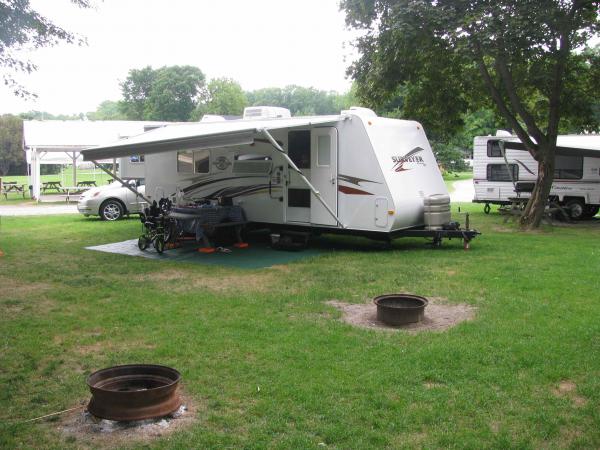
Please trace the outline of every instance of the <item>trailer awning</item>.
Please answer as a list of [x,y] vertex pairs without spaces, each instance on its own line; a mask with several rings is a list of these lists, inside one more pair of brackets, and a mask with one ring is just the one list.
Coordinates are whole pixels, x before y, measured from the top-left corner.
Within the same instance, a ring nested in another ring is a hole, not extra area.
[[107,145],[86,149],[81,152],[85,161],[94,161],[136,155],[144,155],[179,150],[217,148],[241,145],[252,144],[255,138],[262,134],[263,130],[289,129],[320,125],[331,124],[344,119],[339,116],[323,116],[319,117],[294,118],[261,120],[241,120],[222,122],[214,122],[171,125],[160,128]]
[[[557,137],[556,155],[572,156],[600,157],[600,136],[596,135],[566,135]],[[506,140],[504,145],[506,149],[521,150],[526,151],[524,144],[519,141],[510,141]]]

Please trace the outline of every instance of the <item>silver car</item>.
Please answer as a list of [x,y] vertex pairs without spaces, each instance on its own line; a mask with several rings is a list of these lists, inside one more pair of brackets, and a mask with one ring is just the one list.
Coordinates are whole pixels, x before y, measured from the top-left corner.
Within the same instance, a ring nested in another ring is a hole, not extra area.
[[[130,190],[122,186],[121,182],[115,181],[107,185],[93,188],[85,192],[81,195],[77,206],[80,213],[87,217],[91,215],[98,215],[103,220],[113,221],[121,218],[126,215],[141,212],[147,204],[143,199],[137,196]],[[138,179],[126,180],[142,194],[145,194],[145,187],[142,180]]]

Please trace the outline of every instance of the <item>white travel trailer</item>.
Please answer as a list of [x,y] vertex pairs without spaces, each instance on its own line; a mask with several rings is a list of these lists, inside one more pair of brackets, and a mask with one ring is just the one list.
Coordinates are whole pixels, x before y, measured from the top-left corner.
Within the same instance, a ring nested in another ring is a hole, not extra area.
[[353,108],[338,115],[307,117],[291,117],[287,109],[270,107],[246,107],[242,119],[204,122],[167,126],[110,145],[84,150],[84,159],[94,161],[131,155],[145,155],[147,201],[169,198],[175,199],[176,204],[215,199],[241,206],[249,223],[267,227],[278,232],[325,232],[355,234],[388,241],[399,236],[431,237],[437,245],[444,237],[464,239],[466,244],[479,233],[471,230],[458,229],[458,224],[450,222],[450,198],[422,126],[416,122],[383,118],[365,108]]
[[[516,136],[479,136],[474,138],[474,184],[475,196],[473,202],[485,203],[484,212],[489,213],[491,204],[506,205],[515,197],[528,198],[534,187],[538,172],[537,163]],[[549,197],[564,208],[574,220],[592,217],[597,214],[600,208],[600,135],[563,135],[558,137],[556,153],[554,179]]]

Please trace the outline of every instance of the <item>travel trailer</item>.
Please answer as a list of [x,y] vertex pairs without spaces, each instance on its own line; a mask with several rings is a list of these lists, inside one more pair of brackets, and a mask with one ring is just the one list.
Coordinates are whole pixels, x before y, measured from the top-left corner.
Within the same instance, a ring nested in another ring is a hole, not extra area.
[[355,107],[333,116],[292,117],[287,109],[272,107],[248,107],[240,120],[215,120],[163,127],[110,145],[83,150],[84,159],[89,161],[143,154],[145,159],[146,200],[150,202],[170,197],[177,206],[217,198],[221,203],[241,206],[249,224],[267,227],[277,232],[338,233],[361,235],[385,241],[402,236],[431,237],[436,245],[444,238],[458,237],[467,243],[478,234],[475,230],[461,229],[451,219],[448,193],[422,126],[418,122],[377,117],[373,111]]
[[[529,198],[535,184],[538,172],[537,163],[518,138],[507,133],[503,136],[479,136],[474,138],[474,157],[473,180],[475,193],[473,202],[485,204],[484,211],[489,214],[491,204],[503,205],[510,204],[513,198]],[[600,209],[600,135],[564,135],[558,137],[555,163],[554,180],[550,193],[550,198],[563,207],[572,219],[576,220],[593,217]]]

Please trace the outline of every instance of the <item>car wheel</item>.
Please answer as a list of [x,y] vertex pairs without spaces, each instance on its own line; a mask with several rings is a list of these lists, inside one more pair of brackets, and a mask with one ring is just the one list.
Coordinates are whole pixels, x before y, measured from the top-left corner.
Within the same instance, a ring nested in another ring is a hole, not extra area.
[[118,220],[122,218],[124,214],[124,208],[120,202],[116,200],[107,200],[101,205],[100,210],[100,216],[102,220],[113,221]]
[[565,204],[565,208],[568,212],[569,216],[572,220],[579,220],[583,218],[585,214],[585,205],[581,200],[577,199],[572,199]]

